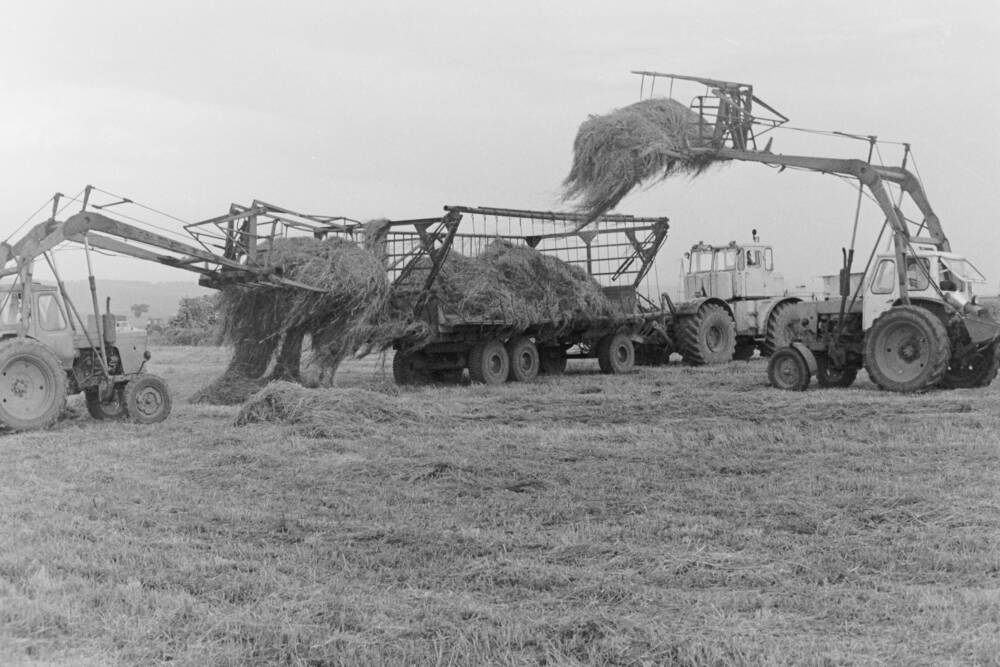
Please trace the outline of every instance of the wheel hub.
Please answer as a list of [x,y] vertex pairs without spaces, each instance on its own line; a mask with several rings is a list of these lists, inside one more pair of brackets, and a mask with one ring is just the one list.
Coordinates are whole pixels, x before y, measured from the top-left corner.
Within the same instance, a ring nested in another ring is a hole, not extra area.
[[723,338],[723,334],[720,328],[716,326],[713,326],[708,329],[706,333],[706,345],[710,350],[714,351],[718,350]]
[[11,393],[20,398],[22,398],[28,393],[28,382],[22,377],[18,377],[13,380],[10,389]]
[[136,397],[136,409],[145,416],[151,416],[156,414],[162,405],[162,398],[157,390],[150,388],[144,388]]

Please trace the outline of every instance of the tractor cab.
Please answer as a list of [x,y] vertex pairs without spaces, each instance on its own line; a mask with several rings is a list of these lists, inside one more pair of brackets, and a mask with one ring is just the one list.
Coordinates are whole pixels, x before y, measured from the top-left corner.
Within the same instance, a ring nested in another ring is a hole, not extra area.
[[[987,282],[985,277],[967,258],[926,245],[916,245],[914,254],[905,256],[908,295],[911,300],[944,301],[964,312],[975,309],[974,284]],[[900,298],[899,276],[896,257],[892,255],[882,255],[876,259],[863,303],[863,326],[867,330],[878,316],[897,303]]]
[[68,324],[68,319],[64,304],[55,286],[34,283],[28,291],[29,300],[25,302],[24,290],[19,286],[0,286],[0,337],[7,338],[21,335],[38,340],[52,351],[66,370],[72,368],[76,354],[72,331]]
[[739,244],[733,241],[723,247],[701,243],[695,244],[685,256],[688,261],[687,272],[684,279],[684,296],[686,300],[708,297],[714,297],[729,301],[743,299],[758,299],[784,295],[785,289],[783,277],[774,271],[772,246],[757,243]]

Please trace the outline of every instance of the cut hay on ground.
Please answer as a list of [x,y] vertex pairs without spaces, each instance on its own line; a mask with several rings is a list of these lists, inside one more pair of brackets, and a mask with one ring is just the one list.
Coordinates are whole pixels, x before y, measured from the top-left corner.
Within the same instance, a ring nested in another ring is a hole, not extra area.
[[309,437],[322,438],[340,438],[364,436],[373,433],[377,425],[390,423],[401,426],[423,421],[423,417],[415,411],[401,405],[398,398],[383,393],[354,388],[348,389],[326,388],[311,389],[289,382],[276,381],[270,383],[251,397],[241,408],[234,422],[237,426],[267,422],[291,425],[296,433]]
[[312,360],[332,373],[343,358],[357,348],[359,334],[372,316],[383,309],[389,291],[384,268],[374,254],[351,241],[335,237],[322,240],[300,237],[274,240],[269,259],[282,276],[322,289],[317,291],[288,287],[269,287],[234,285],[223,288],[220,301],[224,339],[234,346],[234,356],[225,374],[192,397],[192,401],[225,404],[239,403],[269,379],[299,380],[302,345],[306,335],[311,338]]
[[709,155],[691,153],[689,149],[704,146],[706,142],[700,137],[697,113],[673,99],[658,98],[644,100],[604,115],[593,115],[581,125],[574,142],[574,156],[571,170],[563,185],[563,199],[576,200],[578,209],[591,221],[611,210],[636,186],[644,182],[664,179],[677,174],[698,175],[714,161]]

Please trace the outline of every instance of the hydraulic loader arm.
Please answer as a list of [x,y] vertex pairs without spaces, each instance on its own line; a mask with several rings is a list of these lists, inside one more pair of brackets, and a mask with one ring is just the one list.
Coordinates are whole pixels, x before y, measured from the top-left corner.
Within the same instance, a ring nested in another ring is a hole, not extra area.
[[[63,242],[87,243],[91,246],[119,254],[215,277],[225,273],[243,282],[277,284],[318,291],[318,288],[285,278],[277,274],[274,267],[239,262],[114,219],[93,211],[85,211],[76,214],[63,221],[50,219],[35,226],[23,237],[12,245],[6,243],[0,244],[0,277],[12,275],[19,271],[21,265],[42,256]],[[15,266],[7,266],[13,261]]]
[[[950,251],[950,244],[942,229],[939,219],[932,209],[928,199],[918,179],[905,168],[873,165],[859,159],[842,159],[776,154],[766,151],[751,151],[725,148],[709,151],[718,158],[761,163],[784,167],[800,168],[823,173],[848,175],[858,178],[871,192],[885,215],[895,234],[903,239],[931,244],[943,251]],[[884,186],[885,181],[897,184],[909,195],[924,217],[921,229],[926,228],[928,237],[913,237],[910,233],[905,218],[889,196]]]

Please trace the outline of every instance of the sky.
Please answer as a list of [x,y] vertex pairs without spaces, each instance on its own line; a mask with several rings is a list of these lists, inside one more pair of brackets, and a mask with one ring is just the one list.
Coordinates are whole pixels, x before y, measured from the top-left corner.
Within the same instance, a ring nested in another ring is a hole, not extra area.
[[[0,33],[0,142],[3,152],[0,183],[5,209],[0,238],[7,237],[56,191],[72,195],[90,183],[193,222],[226,213],[230,203],[260,199],[292,209],[358,219],[436,216],[445,204],[552,210],[561,208],[560,185],[570,168],[573,137],[581,121],[639,100],[639,80],[630,70],[653,70],[753,83],[756,94],[791,119],[791,126],[874,135],[891,142],[911,142],[917,171],[955,251],[969,256],[988,277],[984,293],[997,294],[1000,271],[997,182],[1000,178],[1000,1],[754,2],[432,1],[422,2],[294,0],[278,3],[247,0],[37,2],[8,3]],[[775,248],[775,262],[790,285],[836,271],[851,236],[857,188],[832,176],[769,169],[755,164],[729,164],[694,179],[670,179],[628,196],[618,212],[671,218],[671,231],[656,268],[663,285],[676,282],[682,254],[694,243],[748,240],[753,227]],[[864,158],[866,143],[784,131],[774,135],[774,152]],[[135,261],[99,258],[99,278],[195,281],[193,274]],[[863,206],[857,253],[867,255],[883,219],[875,205]],[[899,164],[898,146],[886,143],[879,154],[886,164]],[[73,254],[67,270],[83,270]]]

